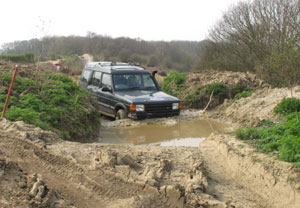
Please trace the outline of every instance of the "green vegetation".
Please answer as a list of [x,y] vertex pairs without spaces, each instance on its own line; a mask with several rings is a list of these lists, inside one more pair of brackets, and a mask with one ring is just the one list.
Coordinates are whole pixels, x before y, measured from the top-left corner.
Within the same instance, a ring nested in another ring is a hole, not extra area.
[[192,103],[193,104],[198,100],[200,99],[202,94],[201,95],[201,91],[203,88],[202,86],[198,86],[198,88],[193,92],[195,93],[191,94],[188,92],[188,94],[186,98],[188,102]]
[[234,97],[234,99],[238,100],[242,98],[251,96],[251,94],[255,91],[253,90],[249,91],[242,91],[241,93],[237,93]]
[[45,60],[45,58],[55,59],[59,58],[58,54],[61,56],[70,56],[73,54],[91,54],[97,60],[131,62],[136,62],[151,67],[158,67],[162,68],[166,71],[175,71],[184,72],[191,71],[196,65],[199,59],[199,51],[201,51],[202,42],[190,41],[173,41],[169,42],[157,41],[146,41],[139,39],[123,38],[125,37],[113,38],[94,33],[90,33],[85,37],[72,35],[67,37],[60,36],[46,37],[39,39],[19,41],[4,44],[4,49],[3,53],[8,53],[17,54],[31,51],[37,56],[42,54],[41,60]]
[[212,92],[213,90],[214,94],[214,95],[218,95],[222,96],[226,95],[227,90],[227,86],[225,84],[221,83],[215,83],[207,85],[206,89],[206,93],[209,94],[213,93]]
[[78,55],[74,54],[75,55],[67,56],[62,56],[63,62],[62,60],[62,64],[63,68],[60,70],[64,73],[68,73],[72,75],[80,75],[84,66]]
[[[35,81],[29,78],[19,77],[17,76],[13,89],[13,94],[10,98],[9,104],[6,113],[6,118],[12,121],[19,121],[21,120],[27,123],[35,125],[45,130],[53,130],[61,134],[63,138],[71,140],[84,139],[94,135],[99,125],[99,115],[95,107],[96,103],[91,95],[87,91],[76,84],[69,78],[62,75],[45,73],[41,78],[40,85],[36,88]],[[4,87],[8,88],[11,78],[11,74],[3,73],[0,76]],[[2,111],[6,97],[7,92],[3,92],[0,96],[0,110]]]
[[291,162],[296,166],[300,166],[300,128],[299,113],[295,112],[295,105],[289,105],[286,103],[295,103],[295,99],[283,99],[282,102],[277,105],[275,109],[277,109],[278,113],[286,115],[282,122],[278,124],[274,124],[273,122],[269,121],[265,121],[256,128],[239,129],[234,133],[238,138],[249,142],[260,151],[267,153],[273,153],[277,154],[278,159],[289,162]]
[[22,54],[0,54],[0,60],[10,61],[18,63],[30,63],[34,62],[34,54],[30,53],[24,53]]
[[164,91],[169,94],[176,96],[186,88],[185,86],[185,82],[187,74],[185,73],[171,72],[168,76],[164,78],[164,82],[162,86],[163,91]]
[[274,112],[277,114],[283,115],[287,115],[292,113],[295,112],[299,112],[300,110],[300,99],[294,98],[285,98],[274,108]]

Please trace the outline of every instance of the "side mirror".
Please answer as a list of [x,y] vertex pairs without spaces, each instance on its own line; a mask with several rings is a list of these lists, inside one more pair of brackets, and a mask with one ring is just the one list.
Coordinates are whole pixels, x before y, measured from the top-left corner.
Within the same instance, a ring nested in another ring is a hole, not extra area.
[[112,92],[111,89],[110,89],[107,87],[103,87],[102,90],[104,92],[110,92],[111,93]]

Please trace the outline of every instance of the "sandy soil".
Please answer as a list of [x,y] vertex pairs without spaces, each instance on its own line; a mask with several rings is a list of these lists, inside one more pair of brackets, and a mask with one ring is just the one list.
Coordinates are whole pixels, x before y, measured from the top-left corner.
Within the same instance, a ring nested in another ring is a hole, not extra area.
[[[254,151],[251,147],[229,135],[213,134],[197,147],[165,147],[145,145],[136,146],[124,145],[108,145],[96,143],[85,144],[62,141],[56,134],[39,129],[21,122],[10,122],[5,119],[0,119],[0,207],[107,207],[111,208],[130,207],[136,208],[145,207],[167,207],[238,208],[298,208],[300,203],[300,171],[290,164],[278,161],[273,158]],[[258,121],[274,119],[273,108],[284,97],[288,97],[291,92],[287,89],[271,89],[258,82],[257,86],[264,86],[263,90],[259,89],[250,97],[235,101],[227,101],[213,112],[193,111],[184,111],[180,117],[167,119],[152,119],[140,121],[132,121],[128,120],[113,122],[108,122],[101,124],[121,128],[134,125],[148,125],[152,123],[173,124],[181,120],[187,120],[211,117],[243,126],[255,125]],[[294,96],[300,97],[300,86],[294,90]]]
[[270,89],[272,88],[259,89],[255,92],[249,97],[238,100],[227,100],[220,106],[211,112],[210,116],[223,121],[239,124],[239,126],[243,127],[248,126],[255,126],[260,122],[264,120],[270,120],[275,122],[278,118],[273,112],[275,107],[283,98],[287,98],[292,96],[296,98],[300,98],[300,85],[292,89],[293,91],[291,96],[291,90],[286,88],[280,88]]

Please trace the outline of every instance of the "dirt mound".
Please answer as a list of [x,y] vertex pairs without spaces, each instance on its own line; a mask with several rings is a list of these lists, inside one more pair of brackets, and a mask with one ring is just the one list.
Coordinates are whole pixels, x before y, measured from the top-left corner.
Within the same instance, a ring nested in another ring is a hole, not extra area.
[[214,83],[223,83],[232,88],[236,85],[238,84],[244,86],[249,89],[255,89],[269,87],[269,85],[264,82],[264,81],[257,78],[255,74],[239,72],[223,71],[208,70],[206,71],[194,72],[188,73],[187,78],[186,76],[186,81],[189,85],[191,89],[194,89],[198,87],[196,86],[206,85]]
[[[242,127],[251,126],[256,126],[260,121],[267,120],[276,121],[276,116],[274,113],[274,108],[283,98],[287,97],[291,97],[291,93],[290,89],[284,88],[279,88],[271,89],[265,88],[267,89],[260,89],[253,93],[250,97],[242,98],[239,100],[226,101],[222,106],[220,106],[212,112],[213,117],[226,121],[230,121],[238,124]],[[300,86],[293,88],[293,96],[300,99]]]
[[[233,99],[235,95],[244,91],[248,91],[260,89],[266,89],[271,87],[263,81],[257,78],[256,75],[249,73],[236,72],[224,71],[219,71],[209,70],[207,71],[191,72],[186,75],[184,82],[180,82],[180,78],[179,75],[174,75],[174,80],[169,83],[168,86],[164,86],[165,90],[172,94],[176,95],[182,101],[185,108],[190,108],[203,109],[210,101],[209,109],[213,108],[223,103],[225,99]],[[212,99],[210,99],[212,91],[213,93]]]

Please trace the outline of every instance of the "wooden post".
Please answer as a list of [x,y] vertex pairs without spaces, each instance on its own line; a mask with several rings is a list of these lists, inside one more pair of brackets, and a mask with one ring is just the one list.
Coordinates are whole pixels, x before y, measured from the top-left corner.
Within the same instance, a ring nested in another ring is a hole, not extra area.
[[18,69],[18,65],[16,65],[15,68],[12,78],[9,89],[5,103],[2,113],[2,116],[0,117],[4,117],[5,115],[5,113],[8,103],[11,93],[15,79]]

